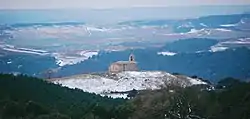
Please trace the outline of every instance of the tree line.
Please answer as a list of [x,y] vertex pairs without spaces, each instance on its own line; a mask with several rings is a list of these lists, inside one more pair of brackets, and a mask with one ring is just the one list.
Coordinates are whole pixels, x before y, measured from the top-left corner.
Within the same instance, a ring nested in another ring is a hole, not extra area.
[[57,85],[51,83],[41,79],[20,75],[16,76],[8,74],[0,74],[0,119],[249,119],[250,117],[250,83],[246,82],[242,82],[236,79],[228,78],[222,80],[213,86],[209,85],[198,85],[185,88],[174,86],[168,86],[165,88],[157,90],[145,90],[137,92],[134,98],[130,99],[113,99],[106,97],[102,97],[98,95],[84,92],[78,89],[71,89]]

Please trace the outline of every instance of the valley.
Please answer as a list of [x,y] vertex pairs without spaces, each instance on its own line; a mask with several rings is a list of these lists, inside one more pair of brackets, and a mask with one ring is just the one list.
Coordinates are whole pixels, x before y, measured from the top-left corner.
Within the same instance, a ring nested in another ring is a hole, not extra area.
[[[249,53],[249,18],[249,14],[236,14],[232,15],[220,15],[208,16],[190,19],[176,20],[149,20],[127,21],[106,25],[92,25],[82,22],[43,23],[30,23],[8,24],[1,25],[0,46],[0,60],[1,72],[8,73],[22,73],[34,76],[46,78],[46,72],[53,70],[53,77],[61,77],[93,72],[102,72],[107,71],[108,65],[116,60],[124,60],[127,56],[129,52],[134,52],[139,61],[139,68],[142,70],[153,70],[165,71],[175,73],[175,72],[191,76],[196,75],[215,82],[219,79],[230,77],[238,78],[245,80],[249,78],[249,69],[248,65]],[[31,71],[29,65],[24,62],[30,62],[34,64],[34,70]],[[43,65],[43,67],[36,65],[36,62]],[[144,57],[152,57],[148,59],[144,59]],[[150,61],[150,65],[146,63]],[[189,70],[185,69],[189,66]],[[227,68],[219,68],[221,67],[229,67]],[[163,65],[158,64],[163,62]],[[225,69],[231,69],[228,71]]]
[[0,119],[250,119],[250,112],[250,31],[250,2],[246,5],[241,5],[244,1],[205,1],[200,2],[191,0],[185,1],[156,0],[150,1],[129,0],[125,1],[90,1],[78,0],[74,1],[58,0],[35,0],[31,1],[23,0],[15,1],[9,0],[4,2],[0,1]]

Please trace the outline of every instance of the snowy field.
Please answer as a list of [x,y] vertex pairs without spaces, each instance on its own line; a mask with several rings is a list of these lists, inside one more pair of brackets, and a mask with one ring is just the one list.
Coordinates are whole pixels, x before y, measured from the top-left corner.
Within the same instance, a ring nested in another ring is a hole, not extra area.
[[134,90],[132,89],[139,90],[152,89],[152,90],[156,89],[160,89],[160,88],[165,86],[168,84],[172,85],[176,84],[184,87],[194,85],[201,84],[205,84],[207,83],[201,81],[201,80],[188,77],[184,76],[177,76],[170,74],[166,72],[154,71],[129,71],[125,72],[119,73],[116,76],[112,77],[108,76],[104,76],[91,74],[87,74],[70,77],[58,79],[53,79],[53,82],[57,84],[71,88],[76,88],[80,89],[84,91],[113,97],[114,98],[120,97],[125,99],[126,95],[124,94],[110,94],[108,93],[115,92],[124,92]]

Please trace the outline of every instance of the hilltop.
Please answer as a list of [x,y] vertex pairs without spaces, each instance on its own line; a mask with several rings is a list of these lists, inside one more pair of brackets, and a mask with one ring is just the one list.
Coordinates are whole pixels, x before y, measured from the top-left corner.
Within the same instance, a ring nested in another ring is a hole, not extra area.
[[67,87],[72,88],[77,88],[87,92],[93,93],[110,96],[113,97],[121,97],[126,98],[129,93],[127,91],[138,90],[136,91],[149,89],[150,90],[160,89],[164,87],[171,86],[187,87],[189,86],[202,84],[207,85],[207,83],[196,77],[192,78],[187,76],[181,75],[174,75],[166,72],[160,71],[124,71],[126,72],[122,72],[115,74],[101,73],[77,75],[68,77],[53,79],[48,79],[52,82],[56,84],[60,84]]

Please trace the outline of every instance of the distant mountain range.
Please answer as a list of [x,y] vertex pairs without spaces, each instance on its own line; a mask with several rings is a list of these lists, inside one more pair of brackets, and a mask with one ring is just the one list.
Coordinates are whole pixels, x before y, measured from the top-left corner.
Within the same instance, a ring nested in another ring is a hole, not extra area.
[[[153,70],[168,71],[168,72],[185,74],[190,76],[195,75],[213,81],[227,77],[232,77],[239,78],[243,80],[250,77],[249,61],[250,57],[250,50],[245,47],[234,47],[222,50],[215,51],[211,51],[211,47],[216,45],[218,41],[210,39],[190,39],[186,40],[182,40],[167,44],[163,47],[159,48],[152,48],[133,50],[134,51],[129,50],[112,52],[101,52],[96,56],[77,64],[73,65],[67,65],[60,68],[56,63],[55,59],[49,56],[43,56],[28,54],[24,54],[2,51],[1,62],[1,72],[23,73],[34,76],[45,77],[45,72],[50,69],[60,69],[52,75],[55,77],[74,75],[83,73],[98,72],[102,72],[106,71],[110,63],[120,60],[127,60],[130,53],[133,52],[135,55],[139,66],[141,70]],[[175,53],[172,55],[164,54],[164,52],[170,52]]]
[[[131,50],[116,52],[106,53],[102,53],[76,65],[66,66],[62,69],[60,74],[63,75],[67,74],[71,75],[80,73],[97,72],[107,71],[107,69],[110,63],[120,60],[127,60],[127,58],[132,51],[135,55],[140,69],[143,70],[155,70],[166,71],[174,73],[179,73],[191,76],[196,75],[203,78],[216,82],[220,79],[228,77],[233,77],[238,78],[244,80],[250,77],[249,71],[250,71],[249,65],[250,53],[250,49],[245,47],[231,48],[223,51],[219,51],[215,52],[209,50],[208,51],[209,47],[205,46],[198,48],[199,44],[191,46],[190,50],[185,50],[185,45],[189,40],[184,40],[173,43],[173,45],[167,44],[165,48],[155,49],[149,49],[137,50],[129,51]],[[177,53],[173,55],[161,55],[157,52],[169,51]],[[201,40],[200,42],[208,42],[213,43],[213,40]],[[199,39],[192,40],[190,39],[190,42],[195,42]],[[182,45],[184,47],[178,47]],[[168,48],[167,46],[172,46]]]
[[54,22],[50,23],[19,23],[11,24],[10,27],[19,28],[19,27],[23,27],[38,26],[38,27],[45,26],[57,26],[72,25],[82,25],[86,23],[80,22],[58,22],[52,23]]
[[[124,8],[102,9],[34,9],[30,10],[24,9],[7,10],[9,9],[0,10],[0,23],[34,23],[55,22],[76,21],[85,22],[93,24],[104,24],[115,23],[120,21],[141,20],[146,20],[144,19],[150,20],[155,19],[153,20],[162,19],[175,19],[192,18],[196,18],[201,16],[216,15],[226,15],[230,14],[249,13],[250,10],[249,5],[210,5],[206,6],[183,6],[161,7],[140,7]],[[126,14],[126,16],[123,15]]]
[[248,32],[250,29],[249,23],[250,21],[250,14],[236,14],[234,15],[217,15],[202,17],[196,19],[192,19],[174,20],[144,20],[132,21],[120,22],[119,25],[126,25],[139,27],[142,26],[161,26],[165,27],[169,26],[173,28],[176,33],[186,33],[194,29],[198,30],[206,28],[206,29],[219,28],[223,28],[231,30],[245,30],[240,28],[239,27],[243,25],[243,24],[248,26]]
[[250,75],[249,62],[250,57],[250,52],[249,48],[250,44],[250,14],[235,14],[233,15],[223,15],[209,16],[191,19],[173,20],[151,20],[129,21],[124,21],[117,24],[113,24],[106,26],[91,25],[87,23],[83,22],[27,23],[4,24],[0,26],[0,72],[7,73],[22,73],[39,77],[46,77],[47,72],[53,70],[52,77],[58,77],[67,76],[84,73],[97,72],[102,72],[106,71],[110,63],[120,60],[127,60],[130,53],[134,53],[139,66],[141,70],[155,70],[166,71],[172,73],[179,73],[191,76],[195,75],[216,82],[220,79],[227,77],[233,77],[245,80],[249,79]]

